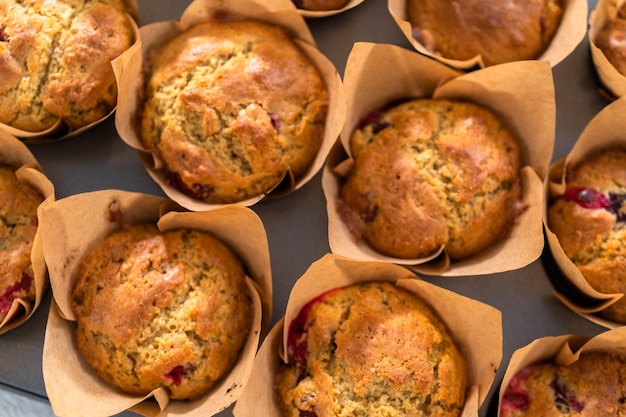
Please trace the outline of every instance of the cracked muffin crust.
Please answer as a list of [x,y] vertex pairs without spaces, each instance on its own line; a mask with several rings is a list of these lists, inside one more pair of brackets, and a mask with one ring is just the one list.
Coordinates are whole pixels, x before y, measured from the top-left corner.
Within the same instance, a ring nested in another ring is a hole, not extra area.
[[185,228],[160,233],[155,225],[127,225],[102,241],[90,252],[81,265],[80,274],[72,294],[72,305],[77,318],[76,341],[78,349],[87,362],[104,381],[128,393],[144,395],[159,387],[165,388],[171,399],[194,399],[205,393],[232,368],[246,342],[252,319],[252,307],[242,264],[226,246],[206,232]]
[[559,0],[510,0],[494,3],[477,0],[464,1],[452,0],[408,0],[407,5],[407,17],[413,28],[413,37],[432,52],[449,59],[466,60],[481,54],[485,66],[508,62],[538,58],[546,48],[554,36],[560,23],[563,12],[563,6]]
[[0,0],[0,80],[0,122],[18,129],[33,132],[43,131],[53,126],[60,119],[72,129],[83,127],[104,117],[114,109],[117,101],[117,88],[111,61],[129,48],[134,40],[134,27],[125,12],[126,7],[122,0],[34,0],[30,1]]
[[[552,200],[548,209],[548,227],[555,233],[564,252],[578,268],[584,277],[595,290],[604,293],[626,293],[626,148],[608,148],[591,155],[576,166],[567,170],[565,179],[566,189],[564,194]],[[626,299],[623,298],[598,313],[606,318],[626,324]]]
[[328,107],[328,92],[324,81],[314,64],[282,28],[257,21],[216,21],[195,25],[159,49],[150,61],[141,126],[141,135],[144,146],[163,162],[165,173],[171,185],[193,198],[211,203],[231,203],[266,194],[286,176],[301,177],[313,161],[321,146]]
[[35,294],[34,274],[31,262],[31,255],[33,242],[38,226],[37,209],[44,199],[37,190],[18,180],[14,168],[0,164],[0,323],[4,320],[16,298],[34,300]]
[[522,417],[526,416],[557,417],[596,417],[625,415],[626,411],[626,391],[624,384],[626,377],[626,369],[623,356],[613,353],[597,351],[582,354],[578,360],[567,366],[560,366],[550,362],[543,362],[529,365],[521,370],[512,378],[504,392],[500,406],[499,417]]
[[458,260],[475,254],[507,235],[521,210],[520,151],[517,141],[493,113],[473,103],[438,99],[417,99],[404,102],[366,117],[353,133],[350,144],[355,164],[341,187],[338,209],[343,220],[356,239],[363,239],[375,250],[386,255],[402,258],[420,258],[433,254],[443,245],[450,259]]
[[413,294],[386,282],[369,282],[331,290],[310,301],[299,313],[290,326],[288,338],[288,366],[282,363],[276,375],[275,384],[285,416],[293,417],[382,416],[458,416],[463,408],[468,381],[468,373],[466,361],[445,327],[429,307]]

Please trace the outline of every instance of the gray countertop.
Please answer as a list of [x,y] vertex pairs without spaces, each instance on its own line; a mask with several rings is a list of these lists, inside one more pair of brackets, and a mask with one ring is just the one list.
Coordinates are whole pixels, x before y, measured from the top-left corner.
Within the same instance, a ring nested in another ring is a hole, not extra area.
[[[549,274],[542,258],[522,269],[499,274],[465,277],[422,277],[431,282],[498,308],[503,313],[503,359],[491,392],[481,411],[480,416],[495,415],[490,404],[513,351],[539,337],[574,333],[593,336],[605,330],[570,311],[554,297]],[[57,198],[94,190],[116,189],[164,195],[144,169],[136,152],[125,144],[116,133],[113,117],[80,136],[60,142],[29,147],[55,185]],[[285,197],[260,202],[252,208],[262,219],[268,234],[274,284],[272,325],[282,316],[292,284],[311,264],[328,252],[326,205],[321,186],[321,173],[301,189]],[[24,415],[44,415],[46,394],[42,374],[41,360],[45,326],[51,295],[49,290],[42,306],[26,324],[0,337],[0,399],[13,398],[27,410]],[[557,107],[557,127],[553,161],[565,156],[589,121],[609,102],[600,94],[590,56],[588,42],[586,37],[573,53],[553,69]],[[307,21],[321,51],[333,61],[339,73],[343,74],[346,60],[354,42],[360,41],[395,44],[412,49],[389,14],[385,0],[366,0],[363,4],[340,15]],[[178,18],[189,1],[138,0],[141,16],[141,24]],[[19,416],[18,412],[0,408],[0,416]],[[595,1],[589,1],[589,11],[595,6]],[[230,416],[231,412],[227,410],[219,415]]]

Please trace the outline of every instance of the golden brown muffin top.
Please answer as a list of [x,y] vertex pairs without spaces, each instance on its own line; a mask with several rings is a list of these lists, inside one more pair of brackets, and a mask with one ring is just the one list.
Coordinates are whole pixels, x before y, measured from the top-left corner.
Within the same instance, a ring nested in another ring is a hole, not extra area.
[[[584,265],[600,257],[608,255],[607,249],[623,247],[618,243],[626,237],[626,148],[611,148],[599,151],[585,159],[576,166],[568,169],[565,182],[566,186],[565,194],[556,198],[549,207],[549,227],[557,236],[566,255],[578,265]],[[626,255],[626,249],[622,249],[622,256]],[[609,242],[614,240],[617,245]]]
[[511,380],[504,393],[499,413],[499,417],[519,417],[530,416],[555,417],[570,416],[593,417],[616,416],[626,412],[626,406],[623,400],[626,393],[624,382],[626,375],[624,358],[618,354],[604,351],[582,353],[579,359],[569,365],[557,365],[551,362],[534,363],[520,370]]
[[129,48],[134,40],[134,28],[125,12],[126,6],[122,0],[94,0],[90,1],[40,0],[25,2],[13,0],[0,0],[0,12],[4,17],[0,30],[0,73],[3,81],[0,85],[0,122],[22,130],[37,132],[48,129],[60,119],[73,129],[79,128],[103,118],[116,107],[117,87],[111,61]]
[[77,320],[77,345],[84,358],[105,381],[127,392],[143,395],[158,387],[166,387],[172,399],[190,399],[202,395],[232,367],[247,339],[251,323],[252,307],[245,281],[244,269],[237,257],[222,243],[207,233],[192,229],[179,229],[160,233],[154,225],[129,225],[112,234],[94,247],[82,263],[79,277],[72,294],[73,307]]
[[256,21],[214,21],[196,25],[184,32],[157,51],[150,63],[150,76],[146,86],[146,99],[142,119],[142,138],[144,145],[163,160],[171,183],[181,191],[195,198],[213,203],[230,203],[257,196],[269,191],[290,171],[296,178],[303,174],[315,157],[321,144],[328,105],[328,93],[324,81],[314,64],[293,41],[283,28]]
[[467,382],[467,366],[462,355],[450,337],[445,326],[427,306],[416,296],[389,283],[372,282],[336,289],[321,295],[305,306],[289,328],[288,355],[290,364],[281,368],[277,377],[277,388],[283,400],[285,415],[298,417],[300,411],[313,413],[316,417],[366,415],[415,416],[457,416],[463,407]]
[[413,36],[428,49],[446,58],[458,60],[467,60],[481,54],[485,66],[506,62],[537,58],[545,49],[553,37],[560,23],[563,7],[559,0],[507,0],[495,2],[487,2],[479,0],[456,1],[452,0],[408,0],[407,5],[407,16],[413,27]]
[[507,234],[520,211],[521,189],[519,171],[522,164],[518,142],[491,111],[470,102],[430,99],[416,99],[406,101],[366,117],[351,137],[351,149],[355,164],[340,191],[340,214],[356,238],[363,238],[376,250],[387,255],[406,258],[415,258],[429,256],[443,245],[451,258],[460,259],[476,253]]

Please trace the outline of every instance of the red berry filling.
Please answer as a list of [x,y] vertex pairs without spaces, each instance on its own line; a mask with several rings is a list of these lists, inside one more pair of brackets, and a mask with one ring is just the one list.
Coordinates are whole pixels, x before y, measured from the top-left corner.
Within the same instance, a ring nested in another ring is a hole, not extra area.
[[28,291],[32,284],[32,277],[28,274],[26,272],[22,272],[21,280],[10,286],[6,288],[5,292],[0,297],[0,313],[6,315],[9,311],[14,300],[17,298],[16,293],[23,291]]
[[523,385],[530,375],[531,375],[533,367],[531,366],[527,366],[517,373],[510,381],[506,389],[502,398],[501,409],[502,414],[514,411],[526,411],[530,405],[530,398],[528,392],[524,389]]
[[574,202],[582,207],[594,209],[599,208],[605,209],[609,207],[610,201],[605,195],[594,189],[589,187],[569,187],[563,196],[564,200]]
[[183,182],[179,174],[170,172],[167,176],[167,182],[174,187],[186,195],[193,198],[202,200],[207,198],[213,193],[214,189],[211,185],[194,184],[190,186]]
[[626,199],[626,194],[620,193],[609,192],[608,197],[602,193],[590,187],[571,187],[567,189],[562,197],[566,201],[570,201],[575,203],[584,208],[595,209],[604,209],[612,213],[617,216],[617,221],[622,222],[626,221],[626,209],[621,209]]
[[6,32],[4,27],[0,27],[0,42],[2,42],[6,41]]
[[188,364],[184,366],[182,365],[177,366],[168,373],[164,375],[164,378],[172,381],[172,384],[176,386],[180,385],[186,376],[196,368],[192,364]]
[[375,134],[379,132],[385,128],[391,125],[389,122],[385,122],[381,121],[381,119],[385,113],[383,110],[377,110],[370,113],[361,120],[357,127],[358,129],[362,129],[370,125],[372,126],[372,133]]

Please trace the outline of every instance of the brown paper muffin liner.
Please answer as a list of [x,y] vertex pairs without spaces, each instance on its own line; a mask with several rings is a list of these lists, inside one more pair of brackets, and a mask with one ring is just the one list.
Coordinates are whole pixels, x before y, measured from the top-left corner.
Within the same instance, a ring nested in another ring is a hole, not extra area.
[[260,416],[277,417],[282,416],[274,391],[274,376],[281,362],[286,362],[287,333],[290,324],[302,307],[317,296],[329,290],[361,282],[376,281],[389,281],[415,294],[427,303],[446,325],[465,356],[469,367],[469,386],[462,417],[476,416],[490,389],[502,357],[502,332],[501,313],[497,309],[423,281],[403,267],[387,263],[358,261],[331,254],[327,254],[313,264],[296,282],[291,292],[284,317],[277,323],[263,342],[254,365],[255,378],[246,386],[233,411],[236,417]]
[[[0,164],[15,167],[18,178],[22,183],[27,184],[38,190],[44,199],[38,209],[38,219],[42,207],[54,200],[54,187],[51,181],[45,176],[40,165],[32,153],[19,139],[0,128]],[[15,299],[7,315],[0,323],[0,335],[21,325],[29,319],[39,306],[48,286],[48,272],[44,259],[41,241],[41,232],[39,227],[35,235],[31,255],[31,260],[34,274],[35,296],[34,300]]]
[[[250,376],[253,360],[262,334],[266,332],[271,315],[272,285],[267,237],[262,222],[249,208],[237,206],[230,206],[208,212],[195,212],[179,211],[180,207],[169,200],[154,196],[115,190],[105,190],[71,196],[48,205],[42,212],[42,242],[50,273],[50,281],[54,297],[50,310],[44,342],[42,366],[46,391],[55,413],[59,415],[110,416],[128,409],[146,416],[171,416],[175,415],[210,416],[224,409],[237,399]],[[230,247],[242,261],[249,276],[247,280],[254,304],[253,325],[242,354],[233,369],[203,396],[193,401],[170,401],[164,389],[159,388],[145,396],[126,394],[104,383],[83,359],[75,345],[75,317],[71,305],[71,291],[77,279],[82,260],[95,245],[116,228],[120,215],[126,223],[156,223],[161,231],[183,227],[208,231]]]
[[[323,172],[322,183],[327,202],[330,248],[333,253],[361,260],[390,262],[405,265],[421,273],[432,275],[475,275],[513,270],[528,265],[540,256],[544,243],[542,227],[543,194],[542,183],[547,173],[553,151],[555,124],[555,107],[554,88],[550,66],[546,61],[526,61],[503,64],[468,73],[461,73],[416,52],[391,45],[356,43],[348,58],[344,79],[344,87],[348,108],[345,125],[338,143],[330,154]],[[490,108],[507,126],[520,143],[523,160],[522,178],[523,203],[528,207],[519,217],[509,237],[484,251],[465,260],[451,263],[444,250],[428,258],[412,259],[395,258],[381,255],[364,242],[355,240],[338,214],[338,198],[342,179],[353,161],[349,153],[351,133],[365,115],[392,102],[419,97],[462,99]]]
[[345,117],[345,103],[341,78],[334,66],[319,50],[304,19],[295,8],[291,0],[283,0],[268,2],[260,0],[244,0],[235,2],[222,0],[194,0],[178,20],[154,23],[140,28],[140,42],[114,63],[120,94],[120,100],[115,117],[116,127],[121,138],[130,146],[139,151],[142,162],[152,178],[170,198],[189,210],[199,211],[213,209],[223,205],[211,204],[189,197],[169,184],[163,171],[163,163],[143,145],[136,124],[136,119],[142,105],[141,99],[144,83],[143,64],[151,49],[160,46],[175,36],[196,24],[213,18],[217,13],[222,18],[227,17],[234,20],[252,19],[283,27],[293,34],[293,40],[314,62],[326,83],[329,93],[329,106],[323,140],[318,154],[305,174],[300,178],[294,179],[289,175],[284,179],[290,183],[258,196],[237,202],[238,205],[251,206],[269,195],[274,196],[284,195],[303,186],[321,169],[327,156],[343,125]]
[[567,366],[577,361],[582,353],[596,351],[623,353],[626,346],[626,327],[606,331],[591,338],[585,336],[573,334],[556,336],[549,336],[537,339],[525,346],[516,350],[512,355],[502,380],[498,398],[498,416],[500,416],[500,405],[505,391],[514,376],[525,367],[534,363],[549,361],[561,366]]
[[[544,52],[536,59],[549,61],[551,67],[554,67],[572,53],[578,45],[583,40],[587,30],[587,24],[588,4],[586,0],[564,0],[564,11],[561,23],[553,39]],[[477,67],[481,68],[485,66],[480,56],[467,60],[457,60],[443,57],[432,52],[413,37],[411,24],[408,20],[406,11],[408,0],[388,0],[388,10],[407,39],[416,50],[421,53],[459,70],[470,70]]]
[[610,63],[606,56],[596,45],[595,40],[598,33],[608,21],[614,20],[620,7],[624,4],[624,0],[599,0],[594,8],[590,13],[588,39],[593,63],[599,80],[608,97],[612,99],[626,95],[626,75],[619,73],[615,66]]
[[308,18],[321,18],[335,15],[344,12],[357,6],[364,2],[364,0],[350,0],[345,6],[341,8],[336,10],[322,11],[313,11],[301,9],[298,9],[298,11],[303,17]]
[[626,146],[626,117],[626,98],[620,98],[610,104],[602,110],[588,123],[568,155],[552,164],[545,182],[546,204],[544,215],[544,223],[548,246],[555,261],[562,274],[551,277],[555,284],[555,295],[568,307],[580,315],[595,323],[608,328],[613,328],[623,325],[600,317],[594,314],[603,310],[623,297],[624,293],[614,294],[603,294],[593,289],[576,266],[565,254],[557,237],[550,229],[547,219],[547,210],[549,202],[556,197],[563,194],[566,188],[565,177],[568,167],[573,166],[598,150],[617,145]]
[[[111,116],[116,111],[116,106],[111,111],[102,118],[77,129],[71,129],[61,118],[51,127],[43,131],[29,131],[15,128],[0,122],[0,127],[19,139],[28,144],[36,144],[49,143],[64,140],[79,135],[103,122]],[[139,36],[139,30],[138,26],[139,18],[139,10],[136,0],[124,0],[127,7],[127,12],[128,18],[135,30],[135,39],[137,40]]]

